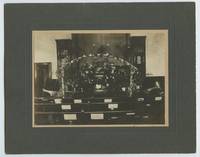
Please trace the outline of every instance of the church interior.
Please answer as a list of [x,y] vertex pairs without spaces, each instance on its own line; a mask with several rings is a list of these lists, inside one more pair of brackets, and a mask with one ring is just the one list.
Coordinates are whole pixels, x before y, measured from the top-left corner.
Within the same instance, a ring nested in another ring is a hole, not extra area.
[[166,81],[167,77],[166,62],[166,57],[167,51],[166,47],[167,37],[166,32],[159,31],[155,32],[147,31],[138,31],[113,33],[108,31],[106,32],[89,32],[49,31],[33,31],[33,74],[34,88],[33,92],[34,98],[33,109],[34,121],[34,125],[39,126],[47,125],[54,126],[74,126],[78,125],[89,126],[93,126],[97,125],[101,126],[111,125],[115,126],[126,125],[143,125],[166,124],[167,119],[166,114]]

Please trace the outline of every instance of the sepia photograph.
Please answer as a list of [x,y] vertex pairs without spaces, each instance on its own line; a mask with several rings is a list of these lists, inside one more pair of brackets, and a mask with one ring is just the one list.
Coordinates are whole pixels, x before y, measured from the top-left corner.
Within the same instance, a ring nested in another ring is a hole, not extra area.
[[32,30],[32,92],[33,96],[32,105],[32,127],[169,127],[168,98],[168,29],[158,29],[154,30],[149,30]]

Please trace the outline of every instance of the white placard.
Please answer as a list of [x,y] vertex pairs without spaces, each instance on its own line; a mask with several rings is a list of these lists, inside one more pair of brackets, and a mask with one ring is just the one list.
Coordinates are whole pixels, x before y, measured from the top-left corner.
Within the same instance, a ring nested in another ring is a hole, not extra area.
[[71,110],[71,105],[61,105],[61,109],[64,110]]
[[118,108],[118,104],[108,104],[108,108],[112,110],[113,110],[117,108]]
[[112,102],[112,99],[104,99],[105,104],[106,103],[108,103]]
[[58,98],[56,99],[54,99],[55,104],[61,104],[62,103],[62,99]]
[[100,119],[104,119],[104,114],[91,114],[91,119],[96,119],[94,120]]
[[74,99],[74,103],[82,103],[82,100],[80,99]]
[[64,120],[77,120],[77,118],[76,114],[64,114]]
[[162,98],[160,95],[159,97],[155,97],[155,101],[159,101],[163,99]]
[[137,100],[141,102],[144,101],[144,98],[138,98]]
[[126,115],[131,115],[129,116],[134,115],[136,114],[133,112],[129,113],[126,113]]

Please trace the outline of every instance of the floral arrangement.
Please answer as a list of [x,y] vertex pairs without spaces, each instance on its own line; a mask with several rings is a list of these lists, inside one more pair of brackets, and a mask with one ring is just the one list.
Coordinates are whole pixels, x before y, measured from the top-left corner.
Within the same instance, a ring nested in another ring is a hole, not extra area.
[[[121,76],[121,82],[125,82],[129,84],[124,85],[124,87],[119,85],[121,83],[117,83],[117,86],[119,86],[125,91],[125,87],[127,88],[127,92],[129,96],[132,96],[134,92],[137,88],[137,84],[141,81],[140,73],[136,67],[125,60],[121,58],[117,57],[115,57],[107,53],[103,54],[98,54],[94,55],[94,54],[85,55],[75,58],[71,60],[67,57],[63,58],[58,64],[57,76],[60,81],[62,87],[60,91],[60,95],[63,96],[65,92],[82,92],[88,88],[88,89],[94,87],[95,84],[100,81],[102,85],[109,87],[113,84],[115,80],[119,80],[120,76]],[[125,72],[123,73],[119,71],[116,67],[129,67],[129,72]],[[95,78],[95,74],[100,72],[102,70],[103,74],[102,78]],[[123,79],[127,79],[128,78],[127,82]]]

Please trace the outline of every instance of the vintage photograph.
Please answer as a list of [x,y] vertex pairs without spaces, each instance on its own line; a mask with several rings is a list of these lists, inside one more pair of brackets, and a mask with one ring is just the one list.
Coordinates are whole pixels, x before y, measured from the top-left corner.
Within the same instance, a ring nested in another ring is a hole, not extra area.
[[168,98],[168,30],[164,29],[153,30],[148,30],[32,30],[32,93],[33,97],[32,102],[32,126],[35,127],[155,127],[169,127]]

